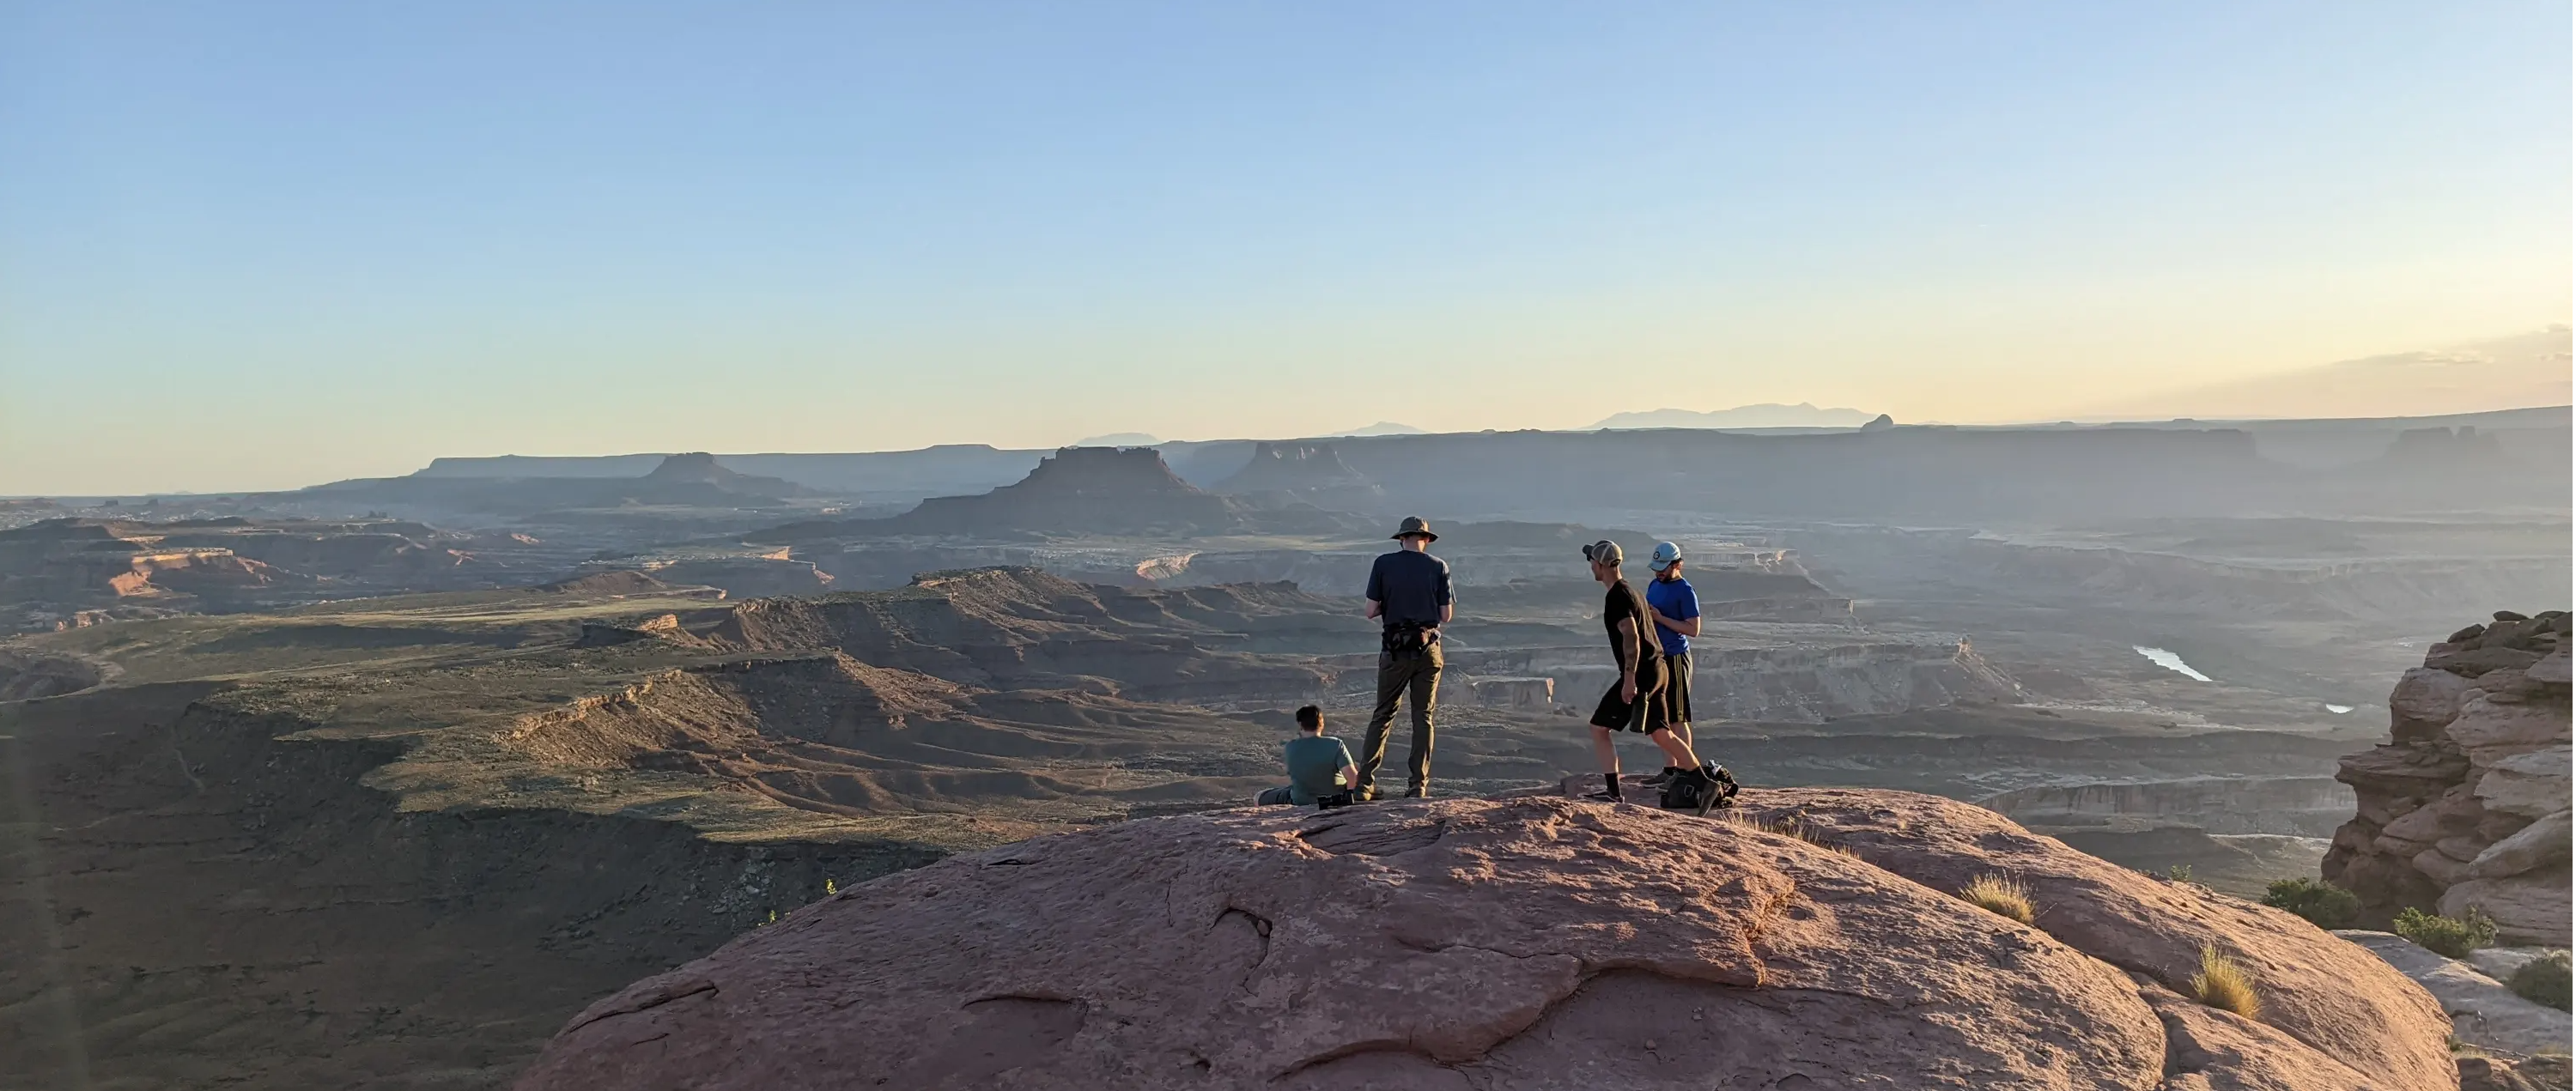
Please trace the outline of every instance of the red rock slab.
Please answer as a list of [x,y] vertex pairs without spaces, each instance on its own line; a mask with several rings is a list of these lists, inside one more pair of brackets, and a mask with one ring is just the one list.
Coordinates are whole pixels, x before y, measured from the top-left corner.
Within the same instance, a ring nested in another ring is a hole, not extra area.
[[868,882],[594,1005],[569,1023],[519,1084],[526,1089],[1012,1088],[1016,1091],[1189,1088],[1838,1088],[2155,1089],[2165,1079],[2165,1026],[2125,974],[2052,938],[1862,861],[1777,833],[1645,808],[1526,797],[1374,805],[1317,813],[1262,809],[1146,820],[1040,839]]

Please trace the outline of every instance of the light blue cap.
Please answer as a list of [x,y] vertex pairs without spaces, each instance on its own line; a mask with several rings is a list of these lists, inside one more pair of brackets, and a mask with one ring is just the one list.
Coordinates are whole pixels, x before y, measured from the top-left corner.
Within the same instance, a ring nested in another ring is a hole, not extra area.
[[1682,553],[1677,544],[1669,541],[1660,541],[1653,548],[1649,564],[1650,569],[1660,571],[1669,567],[1675,562],[1682,559]]

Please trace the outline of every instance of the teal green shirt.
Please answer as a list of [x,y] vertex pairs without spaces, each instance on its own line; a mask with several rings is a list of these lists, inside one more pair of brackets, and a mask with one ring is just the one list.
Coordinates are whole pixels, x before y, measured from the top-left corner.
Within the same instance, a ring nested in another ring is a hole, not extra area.
[[1285,760],[1291,783],[1291,801],[1300,805],[1313,805],[1322,797],[1348,791],[1340,775],[1341,768],[1355,764],[1342,740],[1331,736],[1301,736],[1286,741],[1284,749]]

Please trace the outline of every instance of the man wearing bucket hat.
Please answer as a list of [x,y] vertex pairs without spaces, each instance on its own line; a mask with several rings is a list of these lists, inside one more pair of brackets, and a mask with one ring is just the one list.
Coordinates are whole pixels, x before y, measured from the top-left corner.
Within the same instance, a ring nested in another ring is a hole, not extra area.
[[1439,628],[1455,616],[1448,564],[1427,552],[1427,546],[1438,539],[1421,517],[1408,516],[1392,537],[1400,548],[1376,558],[1366,587],[1367,616],[1383,623],[1376,704],[1359,761],[1353,795],[1358,802],[1376,798],[1375,776],[1385,757],[1392,721],[1399,702],[1409,697],[1412,731],[1407,763],[1407,797],[1427,797],[1429,790],[1429,767],[1433,746],[1433,717],[1443,660]]
[[1612,733],[1623,730],[1643,732],[1663,751],[1676,776],[1695,779],[1698,814],[1726,804],[1733,796],[1734,780],[1723,768],[1700,762],[1688,742],[1676,736],[1667,722],[1669,707],[1661,695],[1666,682],[1659,646],[1650,634],[1653,624],[1647,604],[1622,576],[1623,549],[1607,539],[1583,547],[1582,554],[1591,566],[1593,577],[1606,588],[1603,618],[1620,675],[1603,696],[1590,721],[1596,753],[1605,777],[1606,790],[1586,798],[1611,802],[1625,801],[1618,782],[1620,768]]

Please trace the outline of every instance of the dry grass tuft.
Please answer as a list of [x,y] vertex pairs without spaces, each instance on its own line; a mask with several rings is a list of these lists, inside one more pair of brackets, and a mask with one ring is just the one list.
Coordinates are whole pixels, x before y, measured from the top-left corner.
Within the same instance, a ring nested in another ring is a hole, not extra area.
[[1793,814],[1777,820],[1766,820],[1741,810],[1730,810],[1723,820],[1742,827],[1794,838],[1855,860],[1862,860],[1861,855],[1850,846],[1832,841],[1804,823],[1799,815]]
[[2250,1019],[2259,1018],[2261,1004],[2251,974],[2239,964],[2212,946],[2205,946],[2202,953],[2201,969],[2188,983],[2193,997],[2202,1003]]
[[1959,896],[1964,900],[1996,914],[2026,925],[2035,921],[2035,911],[2027,889],[2021,882],[1999,875],[1988,875],[1977,878],[1960,890]]

